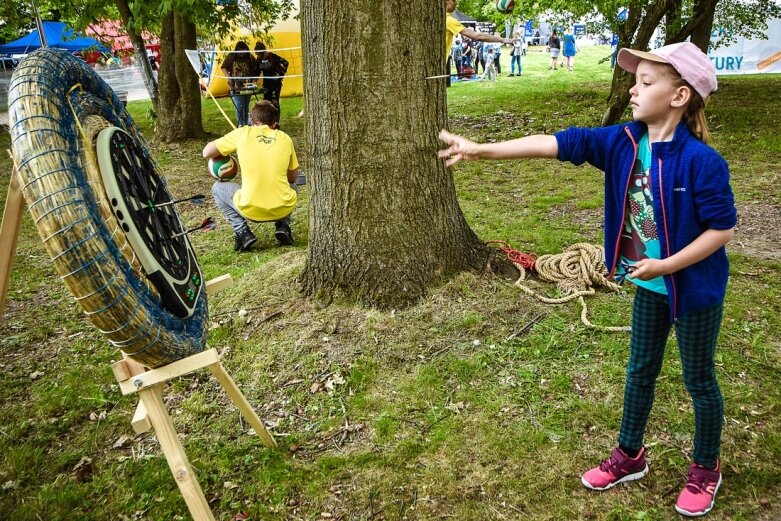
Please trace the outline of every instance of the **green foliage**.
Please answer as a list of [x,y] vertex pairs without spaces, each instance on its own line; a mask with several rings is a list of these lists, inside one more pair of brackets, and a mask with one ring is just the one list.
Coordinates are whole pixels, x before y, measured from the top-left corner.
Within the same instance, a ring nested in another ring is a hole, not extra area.
[[730,2],[722,1],[717,4],[714,26],[714,31],[718,32],[719,38],[716,46],[727,45],[734,42],[736,37],[755,38],[767,39],[767,21],[774,19],[781,18],[781,4],[774,0],[744,0]]
[[[134,17],[130,28],[139,32],[146,30],[155,34],[159,33],[162,20],[173,8],[184,14],[198,26],[202,35],[216,39],[227,34],[240,24],[258,32],[264,32],[274,20],[288,17],[293,6],[292,0],[252,0],[223,2],[221,6],[210,0],[127,0]],[[102,19],[115,19],[119,18],[116,3],[104,0],[39,0],[37,4],[41,19],[48,21],[62,21],[80,30]],[[0,39],[13,40],[35,28],[34,13],[31,0],[21,0],[17,2],[3,2],[0,8],[0,19],[4,22],[0,27]]]

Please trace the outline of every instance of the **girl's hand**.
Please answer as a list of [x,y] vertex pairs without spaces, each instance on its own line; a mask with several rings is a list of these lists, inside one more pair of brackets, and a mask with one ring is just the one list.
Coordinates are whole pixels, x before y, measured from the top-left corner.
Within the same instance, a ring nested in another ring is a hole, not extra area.
[[668,272],[665,268],[665,262],[662,260],[649,258],[640,260],[631,267],[633,268],[628,275],[629,277],[645,281],[668,274]]
[[439,139],[445,143],[449,148],[438,151],[438,157],[446,159],[446,166],[451,166],[462,160],[474,160],[479,159],[479,144],[465,138],[461,136],[450,133],[443,129],[439,132]]

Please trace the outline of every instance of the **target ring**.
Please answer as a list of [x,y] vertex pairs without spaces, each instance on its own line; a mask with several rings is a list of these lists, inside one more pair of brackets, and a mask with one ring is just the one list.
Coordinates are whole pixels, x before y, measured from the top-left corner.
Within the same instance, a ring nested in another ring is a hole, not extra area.
[[138,257],[147,276],[161,294],[163,306],[180,318],[189,317],[194,310],[194,304],[202,289],[202,277],[193,251],[164,182],[156,172],[154,163],[145,151],[130,134],[117,127],[108,127],[98,134],[96,144],[97,158],[104,186],[114,214]]

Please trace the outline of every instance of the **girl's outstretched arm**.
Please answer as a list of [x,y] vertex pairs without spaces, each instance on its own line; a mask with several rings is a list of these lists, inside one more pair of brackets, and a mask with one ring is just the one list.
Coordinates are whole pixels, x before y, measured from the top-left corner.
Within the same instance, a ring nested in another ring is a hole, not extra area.
[[445,165],[450,166],[462,160],[491,159],[546,158],[556,158],[558,154],[558,144],[555,136],[545,135],[535,135],[497,143],[490,143],[480,144],[467,139],[461,136],[450,133],[443,129],[439,134],[439,139],[448,145],[447,149],[439,151],[438,156],[447,160]]

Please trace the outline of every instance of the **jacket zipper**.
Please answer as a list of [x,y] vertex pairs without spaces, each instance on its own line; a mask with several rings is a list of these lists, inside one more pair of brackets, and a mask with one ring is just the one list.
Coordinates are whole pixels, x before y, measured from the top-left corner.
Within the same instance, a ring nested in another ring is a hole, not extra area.
[[[664,193],[662,177],[662,159],[658,158],[658,174],[660,198],[660,204],[662,211],[662,223],[664,228],[665,236],[666,251],[667,257],[671,257],[671,253],[667,223],[666,210],[664,198]],[[671,300],[672,304],[672,313],[674,323],[677,319],[677,294],[675,280],[673,274],[670,274],[670,278],[672,289],[672,296]]]
[[621,217],[619,221],[619,230],[617,234],[614,250],[614,261],[609,271],[608,278],[612,277],[618,263],[619,252],[621,236],[621,230],[624,225],[627,198],[631,175],[637,158],[638,151],[638,147],[628,127],[623,127],[633,146],[634,152],[633,158],[630,164],[630,169],[625,186],[624,196],[622,200],[622,204]]

